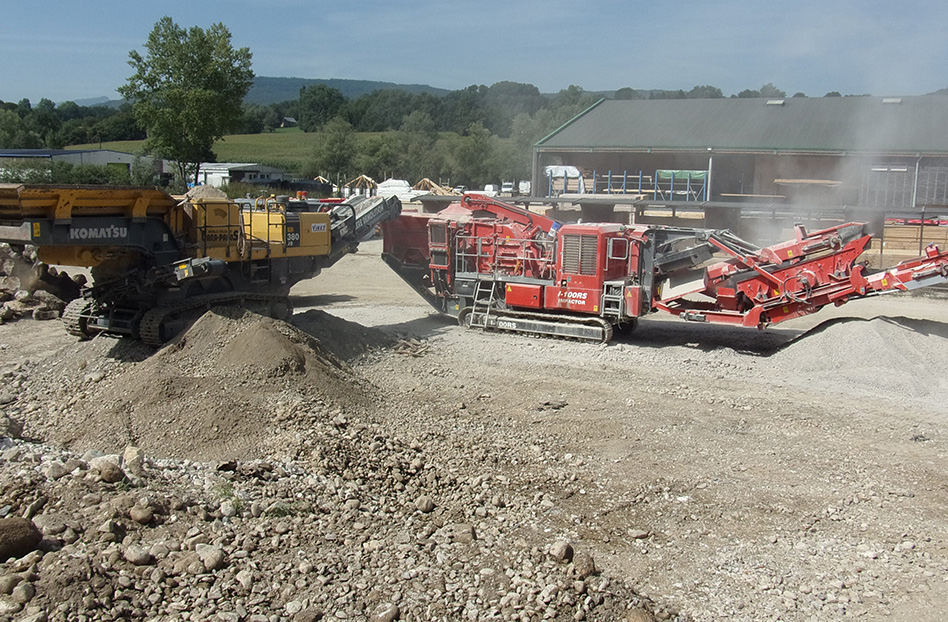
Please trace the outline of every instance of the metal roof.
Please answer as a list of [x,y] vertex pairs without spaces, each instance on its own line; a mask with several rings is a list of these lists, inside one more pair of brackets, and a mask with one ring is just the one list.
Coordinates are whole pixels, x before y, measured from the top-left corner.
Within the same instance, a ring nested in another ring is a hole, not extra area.
[[18,157],[29,158],[48,158],[56,156],[68,155],[86,152],[89,150],[44,149],[0,149],[0,157],[14,158]]
[[948,154],[948,97],[932,95],[894,98],[862,97],[787,98],[783,99],[741,98],[673,100],[602,100],[536,144],[540,151],[573,150],[711,150],[745,152],[794,152]]
[[43,148],[35,149],[4,149],[0,148],[0,157],[9,158],[49,158],[61,156],[66,156],[89,153],[117,153],[119,154],[133,156],[134,154],[108,149],[47,149]]

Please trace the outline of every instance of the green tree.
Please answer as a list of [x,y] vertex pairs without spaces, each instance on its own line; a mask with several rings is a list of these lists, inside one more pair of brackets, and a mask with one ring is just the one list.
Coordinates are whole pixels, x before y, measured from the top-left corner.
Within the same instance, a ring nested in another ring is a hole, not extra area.
[[488,115],[484,104],[487,92],[487,86],[472,85],[464,89],[453,91],[444,96],[440,116],[437,120],[440,129],[444,131],[451,131],[462,135],[474,122],[484,125]]
[[304,167],[304,175],[311,177],[321,175],[330,179],[341,179],[349,175],[354,167],[354,162],[358,152],[353,126],[342,118],[336,117],[325,124],[322,130],[316,133],[315,148],[311,159]]
[[634,89],[630,87],[622,87],[615,92],[614,97],[615,100],[629,100],[642,99],[638,92]]
[[688,99],[724,98],[724,95],[720,88],[718,88],[710,85],[694,86],[687,94]]
[[310,86],[300,89],[298,125],[303,132],[312,132],[316,131],[332,118],[338,115],[346,100],[341,91],[323,84]]
[[429,177],[435,174],[434,170],[439,166],[435,153],[435,145],[438,139],[438,135],[434,119],[426,112],[417,110],[406,116],[398,133],[399,155],[399,163],[398,168],[399,174],[412,181],[416,181],[424,177]]
[[396,89],[381,89],[365,95],[350,103],[345,108],[347,118],[356,129],[361,132],[380,132],[399,129],[402,119],[415,109],[415,97],[410,93]]
[[496,136],[508,137],[511,131],[513,118],[522,113],[533,114],[546,104],[546,98],[540,93],[538,88],[531,84],[504,81],[495,83],[488,88],[484,100],[484,105],[487,109],[487,116],[485,120],[485,126]]
[[361,174],[365,174],[377,180],[381,180],[388,176],[403,177],[403,173],[398,167],[401,153],[398,144],[398,139],[395,132],[385,132],[364,137],[360,144],[357,155],[353,160],[353,170]]
[[60,118],[57,113],[55,105],[51,100],[44,98],[32,109],[31,114],[25,119],[30,127],[38,134],[43,137],[45,146],[51,148],[61,148],[63,145],[56,139],[56,134],[62,125]]
[[467,135],[461,138],[456,145],[454,153],[458,169],[455,173],[458,182],[474,187],[480,186],[490,182],[488,165],[491,152],[491,133],[479,122],[474,122],[468,128]]
[[767,98],[782,98],[786,97],[786,93],[784,91],[777,88],[771,83],[767,83],[760,88],[760,96]]
[[0,147],[9,149],[38,148],[42,147],[42,137],[33,130],[29,128],[27,122],[14,111],[4,109],[0,111]]
[[155,156],[175,161],[181,178],[198,180],[200,162],[215,160],[212,144],[237,127],[241,119],[243,98],[252,85],[251,54],[248,48],[234,49],[231,44],[231,33],[221,22],[205,30],[196,26],[186,30],[180,27],[168,16],[156,23],[145,44],[146,55],[131,50],[129,63],[136,71],[118,91],[132,103],[135,117],[146,130],[148,149]]

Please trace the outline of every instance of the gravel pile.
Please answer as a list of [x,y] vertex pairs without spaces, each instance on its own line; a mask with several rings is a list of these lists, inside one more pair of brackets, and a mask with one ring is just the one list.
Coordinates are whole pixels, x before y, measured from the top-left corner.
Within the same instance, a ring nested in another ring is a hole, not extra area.
[[[314,338],[290,326],[243,312],[209,313],[177,341],[153,355],[138,345],[101,339],[70,345],[50,360],[20,363],[4,370],[4,440],[0,441],[0,544],[0,620],[207,620],[267,622],[317,620],[619,620],[688,619],[641,596],[627,583],[601,575],[591,551],[562,537],[549,520],[555,502],[541,491],[548,480],[570,483],[570,464],[550,469],[529,447],[517,442],[471,445],[459,439],[438,408],[467,408],[435,402],[423,405],[368,382]],[[362,331],[348,339],[348,357],[356,343],[372,348],[379,337]],[[406,355],[369,352],[378,360]]]
[[948,332],[945,323],[901,317],[877,317],[870,320],[850,319],[826,322],[799,339],[786,346],[770,358],[779,370],[791,367],[815,385],[825,389],[834,388],[870,390],[875,397],[897,401],[912,400],[937,408],[943,405],[944,396],[948,394],[948,378],[944,373],[948,360]]

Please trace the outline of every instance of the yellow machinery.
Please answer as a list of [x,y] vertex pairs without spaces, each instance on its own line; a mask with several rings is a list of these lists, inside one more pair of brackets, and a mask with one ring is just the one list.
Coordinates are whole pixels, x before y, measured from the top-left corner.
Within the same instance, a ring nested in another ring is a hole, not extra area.
[[357,247],[359,240],[372,233],[379,223],[397,217],[402,207],[397,198],[357,197],[339,204],[281,198],[232,200],[214,197],[176,198],[157,188],[17,185],[0,184],[0,240],[16,245],[33,244],[45,264],[90,267],[94,282],[81,299],[71,302],[62,316],[68,332],[84,338],[100,332],[137,337],[156,346],[166,341],[199,312],[219,304],[241,304],[263,309],[275,317],[285,318],[292,312],[287,293],[296,282],[312,277]]

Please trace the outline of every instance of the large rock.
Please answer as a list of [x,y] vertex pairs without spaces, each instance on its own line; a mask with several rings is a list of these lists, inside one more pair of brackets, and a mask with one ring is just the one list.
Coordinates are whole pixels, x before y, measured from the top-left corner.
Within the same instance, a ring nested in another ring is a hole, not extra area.
[[10,558],[20,558],[36,549],[43,537],[41,532],[32,521],[24,518],[14,517],[10,518],[0,519],[0,561],[4,561]]
[[557,540],[550,546],[549,553],[553,560],[559,562],[568,562],[572,560],[574,552],[571,544],[564,540]]
[[[6,414],[0,413],[0,437],[19,438],[21,437],[23,430],[23,424]],[[0,399],[0,403],[4,400]]]
[[116,483],[122,481],[126,478],[126,474],[119,465],[117,459],[109,456],[100,456],[89,461],[89,466],[98,473],[100,479],[107,483]]
[[574,575],[581,579],[587,578],[597,573],[597,570],[594,559],[591,554],[585,553],[578,553],[574,555],[572,563]]
[[144,455],[140,448],[130,445],[125,448],[123,455],[123,462],[128,473],[137,476],[142,476],[143,474]]

